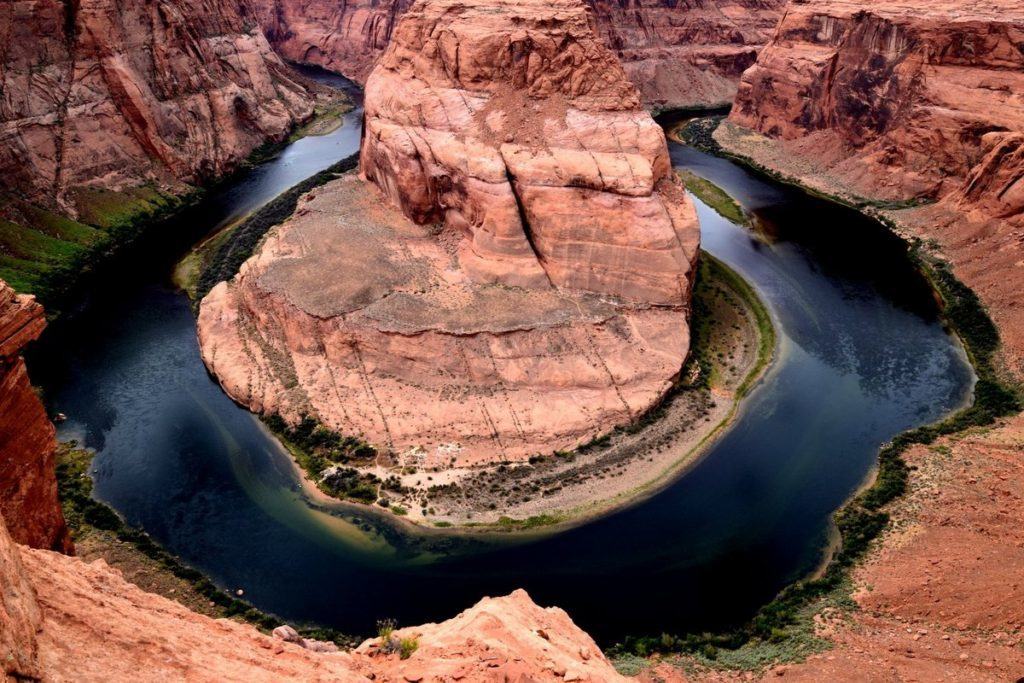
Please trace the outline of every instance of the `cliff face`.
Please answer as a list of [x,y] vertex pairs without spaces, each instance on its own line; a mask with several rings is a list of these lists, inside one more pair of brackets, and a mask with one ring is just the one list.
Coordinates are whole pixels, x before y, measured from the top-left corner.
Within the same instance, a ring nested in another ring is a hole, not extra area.
[[30,297],[17,294],[0,280],[0,515],[9,520],[10,532],[16,542],[34,547],[70,552],[72,547],[57,497],[54,463],[56,445],[54,429],[30,383],[24,361],[20,355],[22,348],[41,333],[45,325],[43,308]]
[[[937,240],[963,280],[981,295],[1002,330],[1015,365],[1024,354],[1024,316],[1018,304],[1019,284],[1023,284],[1020,230],[1024,225],[1024,28],[1024,1],[970,3],[910,1],[872,4],[870,8],[843,0],[807,0],[791,4],[773,39],[744,77],[728,124],[717,135],[727,148],[837,195],[890,210],[891,218],[910,233]],[[933,205],[899,212],[891,209],[923,200]]]
[[785,0],[682,0],[674,3],[661,0],[588,0],[595,13],[599,33],[620,58],[628,76],[639,89],[644,102],[649,106],[672,108],[728,105],[732,103],[741,74],[753,64],[761,47],[768,41],[785,5]]
[[446,622],[396,630],[395,638],[414,638],[419,646],[407,660],[381,651],[379,640],[368,641],[353,652],[317,651],[226,619],[214,619],[194,613],[177,603],[138,589],[100,559],[87,565],[82,560],[13,544],[0,517],[0,671],[15,680],[94,681],[263,681],[302,680],[367,682],[373,680],[396,681],[466,680],[470,681],[559,680],[622,681],[590,637],[574,625],[564,610],[538,607],[523,590],[495,600],[488,598]]
[[282,136],[293,123],[310,115],[313,106],[308,91],[294,79],[272,51],[245,2],[181,0],[120,3],[109,0],[15,0],[0,7],[0,179],[0,188],[75,216],[80,211],[84,188],[122,189],[147,184],[179,191],[181,182],[200,182],[229,170],[266,139]]
[[367,82],[361,169],[371,186],[350,175],[307,195],[291,220],[274,230],[233,281],[216,286],[202,303],[198,326],[204,359],[230,395],[259,412],[283,414],[291,422],[309,414],[339,432],[364,437],[394,459],[369,463],[443,470],[513,461],[572,447],[635,417],[663,396],[685,360],[689,343],[687,315],[699,234],[694,208],[670,171],[665,140],[616,60],[591,31],[586,10],[578,0],[449,2],[419,2],[402,17],[389,48]]
[[[605,0],[587,0],[594,13],[595,31],[617,55],[648,105],[677,107],[728,104],[732,99],[741,73],[754,62],[758,48],[767,41],[785,3],[781,0],[688,0],[670,3],[651,0],[634,0],[624,3]],[[364,83],[377,59],[389,42],[399,16],[409,8],[411,0],[356,1],[339,3],[333,0],[259,0],[265,29],[272,44],[290,60],[321,65]]]
[[273,47],[288,60],[315,65],[340,73],[360,83],[365,83],[375,61],[387,46],[399,18],[412,5],[412,0],[356,0],[341,2],[334,0],[256,0],[264,30]]
[[764,50],[757,64],[745,75],[730,120],[774,138],[796,139],[824,132],[841,145],[836,171],[869,196],[941,198],[955,192],[997,214],[1021,212],[1024,190],[1009,182],[1021,172],[1020,139],[1024,121],[1021,94],[1024,83],[1024,54],[1019,47],[1024,36],[1024,4],[1017,1],[973,4],[920,2],[877,4],[866,10],[860,2],[811,0],[792,4],[770,45]]

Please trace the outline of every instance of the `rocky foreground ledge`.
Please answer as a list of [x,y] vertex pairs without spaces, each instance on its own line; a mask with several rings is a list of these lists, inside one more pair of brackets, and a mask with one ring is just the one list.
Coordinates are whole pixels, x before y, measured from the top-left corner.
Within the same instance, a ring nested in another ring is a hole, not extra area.
[[336,432],[366,439],[385,457],[385,464],[439,470],[516,461],[575,447],[642,414],[668,391],[689,352],[688,315],[699,233],[694,207],[671,171],[665,139],[612,53],[594,36],[586,9],[579,0],[451,2],[417,2],[405,15],[367,85],[361,175],[343,177],[305,196],[292,219],[273,230],[236,278],[213,289],[201,304],[198,327],[204,360],[229,394],[258,413],[277,414],[293,425],[307,415]]
[[611,681],[622,680],[589,636],[575,626],[563,609],[538,607],[523,590],[500,598],[487,598],[446,622],[396,630],[391,639],[415,644],[415,650],[405,659],[399,651],[386,652],[377,638],[348,653],[321,644],[292,642],[284,628],[269,636],[238,622],[199,615],[168,599],[138,589],[100,559],[88,564],[78,559],[14,544],[0,519],[0,669],[6,680],[143,681],[406,681],[499,681],[512,680]]

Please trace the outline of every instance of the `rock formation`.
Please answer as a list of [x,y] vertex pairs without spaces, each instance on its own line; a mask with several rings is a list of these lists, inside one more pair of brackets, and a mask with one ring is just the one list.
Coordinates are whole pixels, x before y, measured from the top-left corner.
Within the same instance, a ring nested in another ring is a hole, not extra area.
[[753,63],[759,50],[768,41],[785,5],[785,0],[684,0],[677,2],[654,0],[635,0],[628,2],[609,0],[588,0],[595,13],[600,34],[620,58],[628,76],[640,90],[643,101],[649,106],[665,108],[696,108],[729,105],[733,100],[740,77]]
[[[960,276],[988,305],[1015,360],[1024,357],[1024,311],[1019,305],[1019,286],[1005,287],[1006,280],[1024,285],[1021,231],[1024,226],[1024,20],[1024,1],[1010,0],[969,3],[912,1],[865,4],[842,0],[807,0],[791,4],[773,39],[743,79],[733,112],[716,136],[727,148],[834,195],[888,212],[890,219],[912,234],[938,241]],[[931,206],[897,211],[901,207],[930,202]]]
[[85,188],[118,190],[143,184],[179,191],[182,182],[200,182],[232,169],[262,142],[283,136],[295,122],[312,114],[311,96],[274,54],[245,2],[181,0],[117,3],[110,0],[16,0],[0,6],[0,90],[0,188],[75,216]]
[[389,681],[622,680],[596,645],[560,608],[539,608],[523,590],[502,598],[486,599],[446,622],[396,630],[395,638],[414,638],[419,646],[407,660],[382,651],[376,639],[351,652],[319,652],[276,637],[263,635],[249,625],[199,615],[168,599],[142,591],[100,560],[88,564],[76,558],[13,544],[0,517],[0,671],[12,680],[139,681],[280,681],[284,680]]
[[[781,13],[782,0],[688,0],[670,3],[639,0],[625,4],[608,0],[589,0],[598,34],[618,55],[647,105],[669,107],[707,106],[731,103],[740,74],[754,62],[758,48],[766,42]],[[274,47],[290,60],[317,64],[364,83],[375,61],[390,41],[399,16],[409,8],[411,0],[358,1],[341,3],[330,0],[259,0],[265,30]]]
[[304,197],[292,219],[273,231],[235,279],[213,289],[200,306],[199,333],[204,359],[230,395],[260,413],[279,413],[291,422],[309,414],[338,432],[363,437],[408,465],[441,469],[517,460],[574,446],[640,415],[666,392],[688,354],[688,302],[699,237],[694,209],[670,169],[665,140],[614,57],[592,33],[586,10],[578,0],[478,1],[437,0],[417,3],[406,13],[367,85],[361,169],[368,181],[346,176]]
[[56,445],[55,432],[42,404],[30,383],[21,351],[26,344],[38,337],[45,325],[43,308],[28,296],[15,294],[11,288],[0,280],[0,514],[9,521],[10,531],[16,542],[35,547],[69,552],[72,548],[57,496],[54,463]]
[[255,0],[256,6],[260,8],[263,27],[269,41],[280,54],[291,61],[319,66],[343,74],[361,84],[365,82],[377,58],[387,46],[399,18],[412,5],[412,0],[352,0],[340,3],[335,0]]

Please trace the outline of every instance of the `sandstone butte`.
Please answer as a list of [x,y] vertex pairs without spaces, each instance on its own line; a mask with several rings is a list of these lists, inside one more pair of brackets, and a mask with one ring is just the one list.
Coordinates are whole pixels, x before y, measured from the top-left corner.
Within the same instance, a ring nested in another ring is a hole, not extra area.
[[[729,122],[715,135],[726,148],[821,191],[876,208],[907,234],[936,244],[962,280],[979,294],[1001,331],[1011,372],[1024,378],[1024,312],[1019,295],[1024,287],[1024,46],[1024,1],[1010,0],[970,2],[910,0],[865,4],[840,0],[807,0],[791,4],[772,40],[743,79]],[[922,201],[926,206],[899,209]]]
[[[313,99],[307,88],[271,49],[246,2],[230,0],[177,0],[119,3],[112,0],[11,0],[0,7],[0,191],[75,217],[92,205],[109,206],[112,199],[95,191],[130,189],[145,185],[174,194],[187,190],[183,183],[204,183],[237,166],[253,149],[269,139],[281,139],[294,124],[312,115]],[[5,202],[4,217],[17,223],[33,220]]]
[[419,2],[405,13],[367,84],[360,178],[347,175],[305,196],[292,219],[272,231],[235,278],[214,288],[202,302],[198,326],[204,360],[229,394],[258,413],[278,413],[292,422],[307,414],[343,434],[360,436],[408,466],[442,469],[517,461],[571,447],[636,418],[665,394],[687,357],[689,301],[700,236],[694,208],[671,169],[665,139],[611,52],[594,35],[586,8],[579,0]]
[[[627,3],[604,0],[586,0],[593,12],[597,33],[621,60],[627,74],[639,89],[646,105],[654,107],[693,107],[723,105],[732,102],[741,73],[755,60],[758,49],[768,40],[785,4],[784,0],[684,0],[676,3],[645,0]],[[289,60],[323,66],[363,83],[390,40],[400,16],[412,5],[411,0],[257,0],[266,34],[275,48]]]

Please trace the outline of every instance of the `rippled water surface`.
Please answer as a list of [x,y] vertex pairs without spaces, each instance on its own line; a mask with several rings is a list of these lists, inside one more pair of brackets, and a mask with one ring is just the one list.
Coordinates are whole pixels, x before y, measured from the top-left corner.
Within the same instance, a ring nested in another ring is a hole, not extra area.
[[97,451],[94,476],[97,496],[227,589],[242,588],[256,605],[288,619],[315,621],[366,635],[381,616],[407,624],[446,618],[483,597],[525,587],[540,604],[558,604],[605,645],[627,634],[704,630],[746,618],[787,583],[810,571],[820,560],[831,514],[870,473],[879,445],[901,430],[934,420],[968,398],[973,375],[961,350],[940,324],[930,291],[905,258],[900,243],[860,216],[767,181],[727,161],[673,143],[672,160],[722,186],[758,217],[764,234],[757,237],[698,203],[704,247],[748,278],[778,321],[779,345],[776,364],[748,400],[733,428],[684,476],[657,495],[631,508],[563,533],[538,540],[490,541],[407,536],[370,517],[313,506],[302,497],[287,458],[254,418],[227,398],[204,370],[187,299],[169,284],[170,269],[192,242],[356,150],[359,138],[358,110],[334,134],[297,141],[276,159],[210,200],[193,223],[149,241],[94,288],[87,301],[50,329],[29,362],[52,410],[68,414],[59,436],[78,439]]

